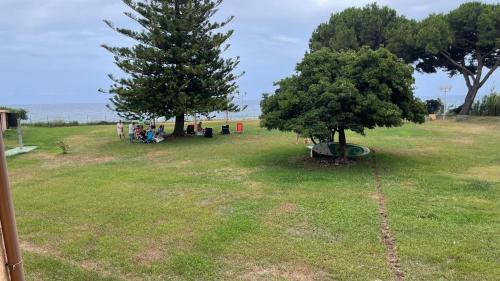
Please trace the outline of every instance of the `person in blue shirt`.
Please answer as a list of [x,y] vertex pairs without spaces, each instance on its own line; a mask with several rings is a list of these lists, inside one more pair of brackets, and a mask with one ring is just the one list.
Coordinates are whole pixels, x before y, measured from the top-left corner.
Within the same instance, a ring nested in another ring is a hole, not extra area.
[[152,143],[154,138],[154,130],[150,128],[147,132],[146,135],[146,143]]

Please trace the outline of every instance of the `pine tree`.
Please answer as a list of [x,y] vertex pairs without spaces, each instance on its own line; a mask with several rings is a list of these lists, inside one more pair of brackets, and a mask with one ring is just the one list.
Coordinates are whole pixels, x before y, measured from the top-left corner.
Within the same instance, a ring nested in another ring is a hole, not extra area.
[[104,21],[108,26],[119,33],[135,40],[137,44],[132,47],[120,47],[102,46],[114,55],[116,65],[127,75],[123,79],[109,75],[113,82],[109,91],[113,108],[123,116],[148,118],[163,117],[176,119],[174,132],[175,136],[183,136],[185,115],[191,113],[207,115],[211,112],[219,112],[225,110],[227,101],[239,91],[236,82],[240,75],[235,75],[234,71],[239,62],[239,58],[222,58],[223,52],[229,48],[228,42],[234,31],[220,32],[233,20],[233,16],[222,22],[215,22],[211,20],[218,8],[222,4],[222,0],[145,0],[139,1],[121,0],[134,11],[124,14],[142,27],[139,31],[116,27],[109,21]]

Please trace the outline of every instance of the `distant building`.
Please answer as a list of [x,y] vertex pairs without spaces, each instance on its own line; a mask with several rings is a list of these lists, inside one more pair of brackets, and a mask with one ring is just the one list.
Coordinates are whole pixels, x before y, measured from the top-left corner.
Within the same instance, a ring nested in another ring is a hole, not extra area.
[[9,128],[13,127],[17,127],[18,121],[18,113],[16,112],[11,112],[10,110],[6,109],[0,109],[0,131],[3,132]]

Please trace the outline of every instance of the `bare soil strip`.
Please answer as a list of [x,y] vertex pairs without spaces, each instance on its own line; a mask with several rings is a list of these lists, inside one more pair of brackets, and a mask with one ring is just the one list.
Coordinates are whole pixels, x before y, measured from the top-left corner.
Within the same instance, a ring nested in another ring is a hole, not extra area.
[[396,243],[394,238],[390,230],[390,226],[388,216],[388,212],[385,206],[385,199],[382,190],[381,182],[380,178],[380,174],[375,157],[374,155],[372,158],[372,167],[376,183],[376,199],[378,203],[379,208],[380,226],[381,236],[387,251],[387,258],[393,274],[393,279],[397,281],[403,281],[405,276],[402,270],[396,250]]

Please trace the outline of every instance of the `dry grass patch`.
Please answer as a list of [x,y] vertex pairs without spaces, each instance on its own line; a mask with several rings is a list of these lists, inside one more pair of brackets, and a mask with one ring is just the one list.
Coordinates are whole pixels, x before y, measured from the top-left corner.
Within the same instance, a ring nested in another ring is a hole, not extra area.
[[240,276],[237,280],[251,281],[278,280],[301,281],[330,280],[329,275],[325,271],[319,270],[313,270],[310,266],[302,264],[297,265],[287,264],[282,264],[278,265],[254,265],[249,267],[244,274]]
[[147,159],[151,161],[158,161],[163,159],[161,158],[168,156],[169,154],[170,153],[166,150],[156,150],[149,152],[147,155]]
[[500,182],[500,165],[492,165],[494,166],[490,166],[474,167],[467,170],[467,171],[460,175],[461,177],[469,179],[484,180],[494,182]]
[[[108,277],[118,277],[115,271],[103,271],[103,266],[96,262],[87,260],[78,262],[65,258],[63,254],[57,250],[49,246],[41,246],[35,245],[27,241],[20,241],[20,246],[22,250],[30,253],[51,258],[70,265],[76,267],[80,268],[86,271],[96,272],[103,276]],[[124,280],[126,278],[119,278]]]
[[285,214],[295,213],[297,209],[297,205],[293,203],[285,203],[281,205],[280,205],[278,209],[278,213]]
[[165,251],[162,249],[157,245],[152,245],[144,250],[144,251],[140,253],[135,257],[135,261],[140,264],[143,265],[150,265],[159,261],[165,256]]
[[385,151],[385,153],[403,157],[407,157],[418,156],[426,155],[427,156],[436,155],[440,153],[440,148],[435,146],[422,146],[420,147],[403,148],[397,149],[393,149]]
[[72,153],[64,155],[52,153],[44,152],[38,152],[29,155],[30,159],[38,160],[44,163],[39,168],[50,168],[48,169],[58,168],[62,166],[80,166],[90,164],[99,164],[112,161],[117,159],[117,157],[99,154],[81,153]]

